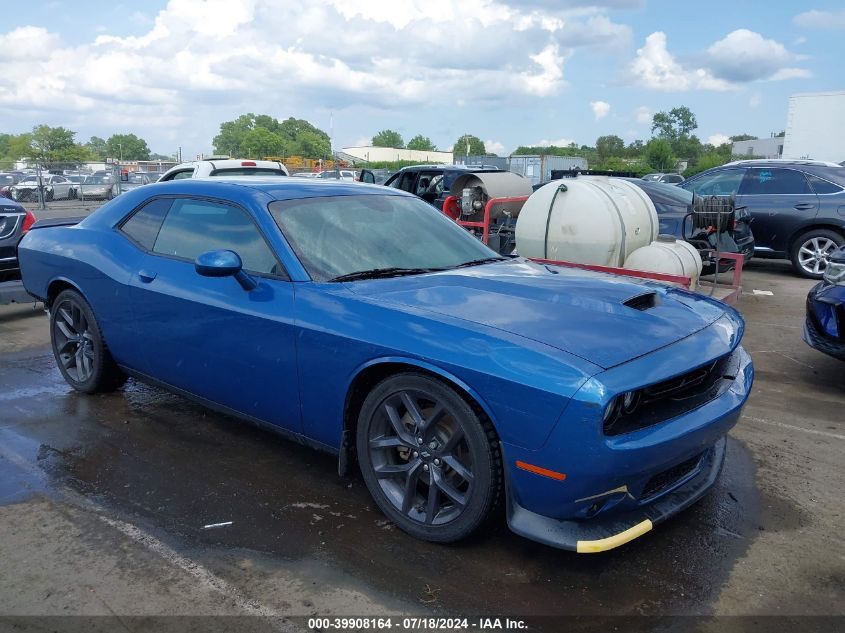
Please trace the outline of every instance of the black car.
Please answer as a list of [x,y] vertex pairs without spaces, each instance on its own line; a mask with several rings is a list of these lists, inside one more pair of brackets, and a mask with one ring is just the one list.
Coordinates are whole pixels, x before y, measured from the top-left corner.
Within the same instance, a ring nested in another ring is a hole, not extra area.
[[459,176],[469,173],[477,173],[500,172],[505,171],[497,167],[486,165],[416,165],[403,168],[391,176],[384,184],[386,186],[401,189],[416,195],[425,200],[440,210],[444,201],[450,194],[450,190],[453,183]]
[[20,302],[30,300],[22,285],[17,253],[17,246],[20,240],[35,222],[36,218],[32,212],[27,210],[20,204],[10,199],[0,198],[0,305],[14,301]]
[[703,196],[736,196],[736,208],[747,210],[753,222],[756,255],[790,259],[796,271],[803,276],[816,279],[822,278],[831,254],[845,243],[845,166],[819,161],[781,160],[750,160],[734,162],[697,174],[676,186]]
[[[747,211],[742,208],[737,209],[732,223],[719,239],[715,233],[696,227],[693,216],[693,193],[674,185],[634,178],[626,178],[630,182],[641,188],[651,200],[655,207],[659,222],[659,233],[670,235],[690,242],[700,251],[707,251],[716,247],[717,238],[720,251],[742,253],[746,262],[753,257],[755,250],[755,236],[752,232],[750,217]],[[715,272],[715,265],[703,257],[704,265],[702,274],[706,275]],[[733,264],[724,262],[720,266],[720,272],[734,268]]]

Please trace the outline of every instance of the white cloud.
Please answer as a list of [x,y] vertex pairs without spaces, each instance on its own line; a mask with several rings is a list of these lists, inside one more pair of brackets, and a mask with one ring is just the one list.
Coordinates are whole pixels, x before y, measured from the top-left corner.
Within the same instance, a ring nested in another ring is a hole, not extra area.
[[794,17],[793,21],[797,26],[809,29],[840,30],[845,30],[845,8],[837,11],[833,11],[811,10],[800,14]]
[[535,146],[546,147],[554,146],[559,147],[566,147],[576,142],[572,139],[568,138],[560,138],[555,140],[550,140],[544,139],[538,142],[534,143]]
[[505,146],[501,142],[493,140],[485,140],[484,143],[485,151],[497,155],[501,155],[505,153]]
[[648,88],[667,91],[706,90],[722,91],[736,89],[742,85],[753,81],[793,79],[811,76],[809,70],[790,66],[802,58],[787,50],[782,44],[747,29],[737,29],[713,44],[693,63],[682,64],[668,51],[666,33],[656,32],[648,36],[643,47],[637,50],[636,56],[629,68],[639,84]]
[[755,108],[760,105],[762,101],[761,96],[757,93],[753,93],[749,98],[748,104],[750,108]]
[[591,101],[590,106],[594,114],[595,120],[599,120],[607,116],[611,108],[610,104],[604,101],[599,100],[595,101]]
[[730,142],[730,137],[727,135],[721,133],[717,133],[712,135],[707,138],[706,142],[717,147],[723,144]]
[[[434,84],[440,94],[455,95],[469,107],[526,103],[530,99],[553,97],[566,87],[565,65],[578,47],[615,46],[629,36],[629,28],[612,22],[596,6],[630,6],[638,1],[567,2],[565,8],[544,10],[543,1],[511,3],[488,0],[393,0],[389,3],[366,0],[342,0],[280,4],[272,0],[170,0],[158,14],[129,13],[127,18],[139,35],[125,37],[113,31],[79,44],[64,44],[56,33],[30,25],[0,35],[0,119],[13,112],[41,118],[45,112],[63,112],[66,126],[75,120],[98,121],[127,121],[129,112],[148,113],[141,118],[160,121],[174,137],[195,133],[210,140],[219,122],[243,112],[266,112],[280,117],[356,107],[392,110],[430,104]],[[191,133],[178,127],[190,120]],[[455,25],[460,24],[460,37],[455,37]]]
[[651,124],[653,119],[653,114],[651,110],[646,106],[640,106],[634,111],[635,118],[638,124],[642,125]]
[[784,45],[774,40],[765,38],[756,32],[745,29],[737,29],[707,48],[708,66],[715,76],[727,81],[741,83],[764,79],[784,79],[807,76],[807,70],[788,67],[797,60],[797,56],[787,50]]

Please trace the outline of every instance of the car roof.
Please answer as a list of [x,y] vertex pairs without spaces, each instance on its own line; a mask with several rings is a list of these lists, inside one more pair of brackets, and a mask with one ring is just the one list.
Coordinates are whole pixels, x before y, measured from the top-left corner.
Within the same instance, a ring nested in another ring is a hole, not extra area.
[[452,165],[436,164],[428,164],[426,165],[414,165],[401,168],[398,172],[424,170],[434,170],[453,171],[470,172],[493,171],[506,171],[494,165],[472,165],[456,164]]
[[181,189],[193,193],[222,193],[228,188],[236,186],[264,194],[276,200],[285,200],[329,196],[364,195],[401,195],[417,198],[401,190],[363,183],[326,179],[299,178],[293,175],[285,178],[253,176],[226,176],[188,179],[154,183],[143,189],[147,191],[162,191],[173,189]]
[[740,166],[744,165],[753,166],[789,166],[787,165],[804,166],[833,167],[841,166],[837,163],[827,161],[804,159],[747,159],[743,160],[732,161],[722,166]]

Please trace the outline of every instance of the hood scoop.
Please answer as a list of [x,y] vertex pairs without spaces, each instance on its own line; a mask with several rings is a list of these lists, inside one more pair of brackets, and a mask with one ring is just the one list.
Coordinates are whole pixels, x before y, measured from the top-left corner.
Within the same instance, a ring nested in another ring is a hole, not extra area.
[[658,305],[657,292],[652,291],[637,295],[636,295],[622,302],[622,304],[639,311],[645,311],[653,308]]

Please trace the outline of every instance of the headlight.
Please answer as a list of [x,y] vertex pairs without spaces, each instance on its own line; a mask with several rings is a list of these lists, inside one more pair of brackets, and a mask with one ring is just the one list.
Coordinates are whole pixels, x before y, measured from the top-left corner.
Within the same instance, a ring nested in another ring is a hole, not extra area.
[[833,284],[845,285],[845,253],[839,252],[834,254],[828,262],[824,273],[823,278],[826,283]]

